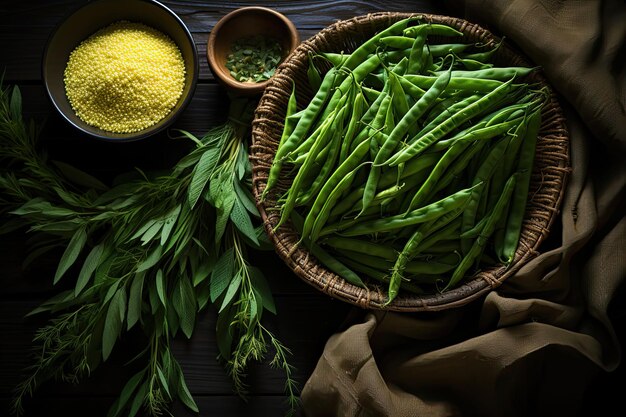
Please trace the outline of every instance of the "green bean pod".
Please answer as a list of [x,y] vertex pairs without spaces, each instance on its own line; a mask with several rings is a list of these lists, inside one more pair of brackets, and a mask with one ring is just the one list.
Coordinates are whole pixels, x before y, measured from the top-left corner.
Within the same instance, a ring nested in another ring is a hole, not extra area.
[[[417,184],[424,180],[426,175],[426,171],[436,163],[440,156],[436,154],[423,154],[420,158],[416,158],[407,163],[401,177],[397,179],[392,171],[387,171],[383,173],[379,181],[379,185],[383,188],[388,187],[395,183],[397,180],[401,181],[409,178]],[[333,210],[330,217],[335,217],[354,210],[361,211],[362,205],[355,206],[362,198],[365,186],[361,186],[355,189],[338,204]]]
[[[453,75],[448,86],[448,90],[462,90],[488,93],[494,90],[503,84],[503,82],[498,80],[473,78],[457,76]],[[436,80],[438,76],[433,76],[413,74],[408,74],[404,76],[403,88],[411,88],[408,84],[421,89],[428,89]]]
[[[477,70],[456,70],[452,72],[452,77],[459,78],[479,79],[488,80],[508,81],[513,78],[517,78],[527,76],[538,68],[522,67],[493,67]],[[437,71],[434,75],[439,75]]]
[[462,109],[458,111],[451,117],[435,127],[430,131],[407,147],[399,151],[385,162],[386,165],[395,166],[412,158],[422,152],[433,143],[465,122],[487,110],[496,102],[511,91],[512,87],[512,79],[486,95]]
[[465,275],[476,259],[480,256],[500,217],[505,214],[505,208],[509,201],[515,187],[516,179],[516,175],[512,175],[507,182],[504,190],[495,206],[489,216],[480,235],[475,240],[469,252],[465,255],[460,263],[455,270],[451,278],[443,290],[444,291],[456,285]]
[[342,139],[341,148],[339,159],[339,163],[343,163],[348,155],[351,148],[352,143],[357,131],[360,118],[362,117],[365,105],[365,98],[362,92],[359,90],[354,101],[351,117],[345,134]]
[[[432,118],[430,116],[426,118],[427,124],[415,135],[410,139],[417,138],[422,136],[447,119],[453,115],[459,110],[466,107],[470,104],[480,99],[480,95],[475,94],[464,98],[446,107],[440,112]],[[411,139],[409,142],[409,145],[411,143]],[[429,112],[432,113],[432,110]]]
[[406,215],[402,214],[379,219],[364,221],[340,232],[342,236],[356,236],[393,231],[397,229],[429,221],[437,218],[465,204],[475,187],[461,190],[445,198],[410,212]]
[[[287,105],[285,120],[283,131],[279,143],[278,148],[281,148],[284,144],[284,143],[291,133],[299,120],[299,118],[293,117],[296,112],[297,108],[297,103],[295,93],[295,84],[292,84],[292,91],[289,99]],[[276,175],[272,176],[270,172],[266,186],[261,195],[261,201],[263,201],[268,191],[274,186],[276,181],[278,178]]]
[[[458,266],[460,259],[458,255],[454,254],[447,254],[447,255],[432,257],[411,261],[406,263],[405,270],[408,274],[415,275],[423,275],[438,276],[454,270]],[[388,260],[384,258],[364,254],[359,252],[348,249],[340,248],[335,251],[342,256],[342,259],[349,259],[371,268],[389,273],[392,269],[394,260]],[[408,281],[407,277],[400,277],[403,286]]]
[[320,229],[324,224],[336,202],[341,195],[351,184],[357,168],[368,151],[368,144],[364,141],[335,171],[325,182],[315,199],[313,204],[306,217],[303,229],[303,236],[315,241]]
[[330,62],[333,67],[337,68],[343,66],[349,55],[341,53],[321,52],[320,55]]
[[[474,226],[478,209],[479,201],[488,188],[487,183],[495,171],[499,163],[501,163],[504,154],[508,145],[508,140],[504,137],[492,147],[487,157],[480,166],[472,182],[473,185],[482,184],[482,187],[474,189],[469,200],[467,208],[463,214],[462,232],[469,230]],[[469,248],[469,244],[466,239],[461,241],[464,252]]]
[[[339,258],[341,262],[356,271],[359,271],[367,276],[380,282],[388,284],[389,282],[389,277],[388,273],[362,264],[358,262],[348,258]],[[424,292],[420,287],[411,282],[404,281],[403,285],[403,289],[407,291],[411,292],[415,294],[423,294]]]
[[541,113],[538,109],[530,117],[527,129],[525,133],[520,154],[517,171],[520,177],[515,189],[515,193],[511,205],[506,225],[503,247],[503,258],[508,263],[512,261],[518,244],[526,205],[529,187],[535,155],[535,151],[538,133],[541,125]]
[[[418,249],[423,240],[430,234],[449,224],[459,216],[462,211],[460,207],[443,215],[429,223],[423,225],[417,228],[407,241],[403,249],[400,253],[393,267],[388,290],[388,300],[386,304],[390,303],[397,296],[405,270],[408,270],[408,263],[419,253]],[[444,273],[454,268],[453,264],[449,269],[442,271],[433,271],[433,267],[428,269],[434,273]]]
[[367,180],[363,197],[363,209],[366,209],[370,204],[375,194],[381,170],[381,166],[389,157],[409,130],[434,102],[446,86],[450,79],[449,72],[441,75],[438,80],[411,108],[398,123],[393,130],[376,155]]
[[[292,132],[281,147],[277,149],[274,159],[277,163],[281,163],[283,158],[290,152],[294,150],[302,141],[305,136],[309,131],[315,119],[322,107],[328,100],[329,93],[340,77],[339,73],[335,69],[331,69],[326,74],[319,89],[309,104],[304,110],[302,116]],[[270,175],[273,173],[270,170]]]
[[[320,245],[311,242],[303,238],[303,242],[313,256],[314,256],[324,265],[330,270],[335,273],[348,282],[363,288],[367,288],[361,279],[358,274],[357,274],[323,249]],[[298,231],[301,235],[304,220],[297,212],[292,212],[290,217],[296,231]]]
[[367,56],[375,51],[378,45],[380,39],[389,36],[402,34],[405,28],[407,28],[408,24],[416,20],[415,16],[403,19],[391,25],[370,38],[360,46],[353,52],[350,55],[343,65],[346,69],[354,69],[362,62],[367,59]]
[[441,24],[425,23],[419,25],[413,26],[406,28],[403,32],[404,36],[414,38],[420,35],[452,36],[463,36],[463,33],[447,25]]
[[[316,156],[334,135],[331,129],[335,117],[327,118],[324,122],[324,127],[321,132],[319,138],[313,145],[307,157],[292,183],[286,200],[281,209],[281,217],[278,223],[275,227],[275,230],[279,228],[289,217],[296,204],[296,200],[299,196],[300,189],[303,187],[305,178],[309,173]],[[344,105],[336,114],[345,113],[347,105]]]
[[399,252],[389,245],[383,245],[361,239],[349,238],[338,236],[332,236],[324,239],[322,243],[336,249],[341,249],[348,250],[369,256],[373,256],[391,261],[395,261]]
[[278,147],[268,175],[268,180],[264,192],[268,192],[275,184],[278,180],[284,159],[287,155],[298,147],[304,139],[324,103],[327,101],[330,89],[336,83],[336,70],[332,69],[325,75],[319,90],[304,111],[290,135],[283,141],[282,146]]
[[489,62],[494,54],[502,45],[504,39],[502,39],[491,49],[486,51],[473,53],[463,54],[463,58],[471,59],[482,62]]
[[[331,135],[331,139],[327,146],[327,157],[325,158],[317,175],[306,191],[297,197],[296,201],[296,205],[300,206],[309,204],[317,195],[322,187],[323,187],[327,179],[332,173],[335,166],[335,163],[339,156],[341,145],[343,126],[342,128],[343,122],[341,119],[337,122],[336,130]],[[319,167],[318,158],[314,158],[318,166]]]
[[419,189],[413,196],[406,210],[406,214],[417,208],[426,201],[426,197],[430,195],[438,180],[443,174],[450,164],[463,152],[468,148],[471,142],[464,141],[453,144],[444,154],[431,172],[428,178],[424,181]]
[[419,74],[423,67],[423,58],[424,48],[426,40],[426,34],[423,30],[421,31],[416,31],[415,37],[410,52],[409,57],[408,74]]
[[440,44],[428,45],[430,50],[430,54],[434,57],[442,57],[451,54],[457,55],[458,54],[465,51],[472,44],[460,43],[452,43],[450,44]]

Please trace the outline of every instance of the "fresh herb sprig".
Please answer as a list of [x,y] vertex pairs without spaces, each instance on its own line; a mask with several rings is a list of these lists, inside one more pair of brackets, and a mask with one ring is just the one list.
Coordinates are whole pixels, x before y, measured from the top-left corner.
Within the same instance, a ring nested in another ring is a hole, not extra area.
[[261,228],[255,225],[259,216],[250,191],[250,169],[245,141],[254,103],[246,100],[233,100],[229,120],[201,138],[182,132],[197,145],[166,174],[136,173],[111,189],[89,175],[64,163],[51,163],[39,148],[35,124],[26,125],[21,115],[21,97],[18,87],[0,91],[0,158],[9,169],[0,174],[3,212],[11,218],[2,228],[5,232],[24,226],[38,238],[32,257],[58,246],[65,247],[53,279],[55,284],[62,279],[75,279],[73,288],[60,292],[30,313],[48,313],[52,318],[34,335],[36,358],[30,369],[30,376],[17,387],[13,408],[20,413],[24,400],[49,378],[78,382],[109,358],[119,338],[133,328],[141,328],[147,344],[135,360],[141,360],[145,366],[128,380],[109,415],[135,415],[142,411],[154,416],[166,413],[171,402],[177,398],[191,410],[199,411],[186,384],[182,369],[170,351],[170,340],[181,333],[188,338],[192,337],[197,315],[211,305],[218,309],[217,339],[220,355],[238,393],[245,396],[245,375],[250,362],[264,360],[270,347],[275,353],[269,365],[283,369],[286,379],[286,391],[291,412],[297,403],[297,389],[288,360],[289,351],[261,323],[263,310],[276,313],[271,292],[262,271],[248,263],[247,248],[264,249],[269,245]]

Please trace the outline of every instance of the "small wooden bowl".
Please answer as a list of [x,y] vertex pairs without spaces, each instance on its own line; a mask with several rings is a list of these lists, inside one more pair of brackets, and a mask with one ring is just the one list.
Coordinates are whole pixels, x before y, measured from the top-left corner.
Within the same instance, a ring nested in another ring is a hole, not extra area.
[[252,6],[241,8],[227,14],[216,23],[208,38],[207,49],[207,60],[212,72],[218,81],[222,83],[225,87],[239,95],[246,96],[260,95],[268,84],[269,80],[256,83],[240,82],[234,79],[225,65],[227,57],[235,41],[245,37],[260,35],[274,38],[281,43],[284,60],[298,46],[300,39],[296,28],[292,22],[282,14],[271,9],[263,7]]

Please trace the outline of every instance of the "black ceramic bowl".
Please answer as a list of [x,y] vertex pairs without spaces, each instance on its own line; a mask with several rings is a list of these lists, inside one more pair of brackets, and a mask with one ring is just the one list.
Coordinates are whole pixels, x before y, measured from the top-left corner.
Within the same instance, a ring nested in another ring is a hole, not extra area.
[[[59,25],[49,38],[43,57],[43,79],[48,94],[54,106],[67,121],[80,130],[96,138],[111,141],[129,141],[141,139],[151,136],[169,126],[185,108],[191,99],[196,85],[199,70],[197,53],[194,41],[188,29],[179,17],[167,7],[154,0],[93,0],[74,12]],[[141,131],[130,133],[112,133],[87,124],[76,115],[67,98],[64,83],[64,73],[70,54],[81,42],[100,29],[120,20],[142,23],[166,34],[177,44],[185,63],[185,84],[180,98],[169,114],[159,122]]]

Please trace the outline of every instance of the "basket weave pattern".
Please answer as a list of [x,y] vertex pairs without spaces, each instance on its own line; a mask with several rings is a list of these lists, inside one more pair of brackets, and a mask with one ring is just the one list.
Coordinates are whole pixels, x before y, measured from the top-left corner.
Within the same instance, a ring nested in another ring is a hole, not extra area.
[[[386,290],[376,284],[367,289],[350,284],[326,268],[302,246],[296,245],[300,237],[289,222],[274,232],[280,216],[276,200],[289,186],[291,179],[283,174],[277,185],[261,203],[259,198],[266,185],[268,175],[281,135],[288,100],[295,82],[298,108],[303,108],[314,94],[307,81],[308,52],[350,52],[375,33],[395,22],[412,15],[405,13],[376,13],[337,22],[301,44],[277,70],[261,99],[252,126],[252,142],[250,153],[253,169],[253,189],[265,227],[279,255],[300,278],[329,295],[364,308],[381,309],[386,300]],[[553,93],[542,114],[542,122],[536,148],[536,155],[520,242],[513,260],[509,266],[497,265],[478,273],[459,286],[443,293],[420,295],[403,292],[385,309],[404,311],[440,310],[463,305],[498,286],[537,254],[539,246],[546,237],[558,213],[569,170],[569,140],[562,111]],[[463,19],[434,15],[420,15],[427,21],[446,24],[457,29],[465,34],[465,41],[492,44],[501,41],[488,31]],[[532,66],[522,56],[503,44],[494,57],[496,65],[519,66]],[[547,84],[540,71],[535,71],[524,80],[530,83]]]

